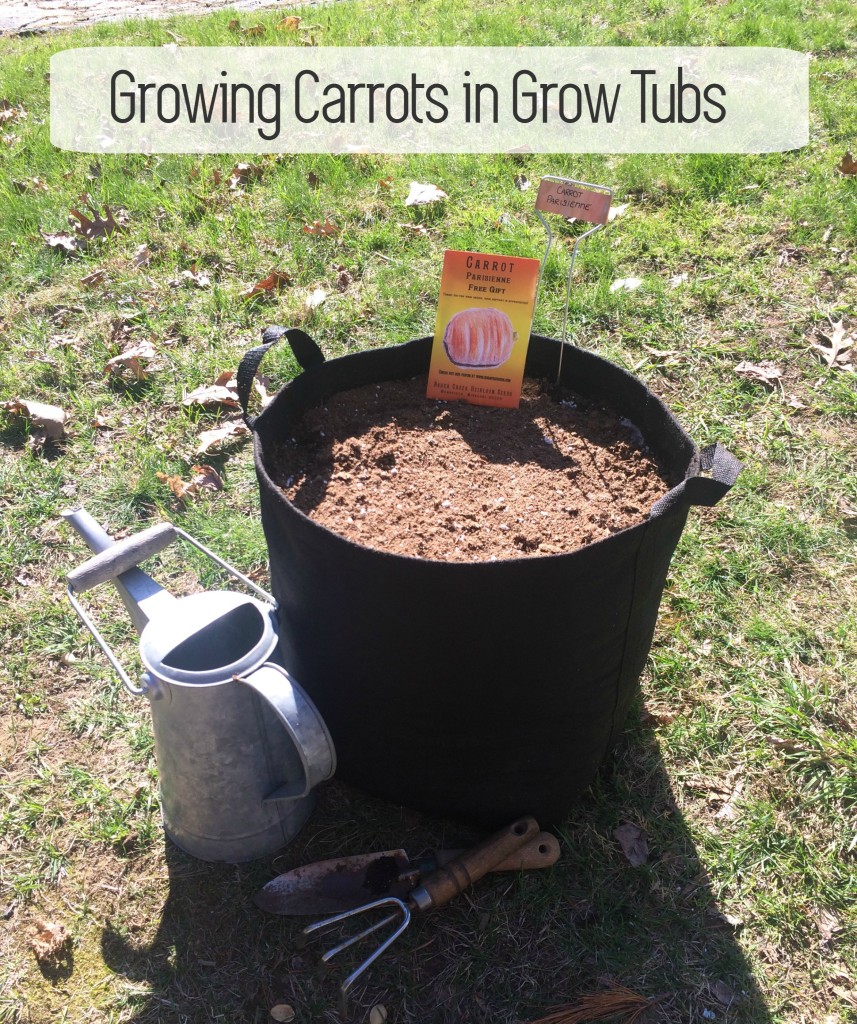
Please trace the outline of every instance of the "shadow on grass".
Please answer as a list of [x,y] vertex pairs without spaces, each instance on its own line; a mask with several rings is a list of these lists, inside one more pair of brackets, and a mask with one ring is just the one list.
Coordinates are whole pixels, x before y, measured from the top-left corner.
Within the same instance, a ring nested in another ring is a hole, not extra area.
[[[655,737],[632,712],[632,728],[562,831],[561,861],[549,871],[489,876],[441,911],[415,916],[409,930],[356,984],[346,1020],[363,1022],[375,1004],[385,1005],[390,1021],[435,1024],[490,1021],[511,1024],[539,1019],[553,1006],[571,1004],[582,996],[621,984],[654,1001],[642,1020],[655,1024],[706,1021],[770,1024],[771,1018],[733,926],[720,910],[682,814],[677,809]],[[478,832],[367,797],[335,781],[321,789],[318,808],[304,832],[278,856],[241,866],[205,864],[166,844],[170,888],[154,940],[143,948],[109,928],[102,935],[103,956],[113,971],[137,982],[149,993],[138,998],[130,1018],[135,1024],[269,1021],[268,1010],[278,1002],[292,1005],[298,1021],[337,1021],[338,984],[378,940],[376,936],[323,966],[319,955],[337,941],[336,932],[308,941],[300,933],[309,919],[277,917],[256,909],[252,894],[274,875],[304,863],[341,854],[404,847],[413,856],[428,848],[466,846],[482,837]],[[623,821],[638,824],[648,836],[649,860],[631,868],[612,833]]]

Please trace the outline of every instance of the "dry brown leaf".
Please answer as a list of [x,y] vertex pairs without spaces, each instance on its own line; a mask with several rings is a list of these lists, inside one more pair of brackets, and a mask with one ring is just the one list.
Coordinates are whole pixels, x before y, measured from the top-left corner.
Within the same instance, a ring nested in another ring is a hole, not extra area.
[[743,781],[738,781],[726,799],[714,816],[720,820],[735,820],[738,816],[738,811],[736,807],[736,803],[743,791]]
[[212,174],[212,179],[215,186],[219,186],[222,182],[223,178],[223,174],[219,169],[215,168]]
[[118,355],[109,360],[104,367],[104,372],[113,374],[120,377],[124,376],[127,371],[135,380],[142,381],[148,378],[148,371],[144,363],[155,357],[156,352],[151,342],[143,341],[124,350]]
[[528,190],[531,186],[531,181],[522,173],[520,173],[515,176],[514,181],[515,186],[522,192]]
[[212,409],[222,406],[239,409],[240,405],[234,371],[228,370],[220,374],[213,384],[199,387],[184,398],[182,404],[186,406],[197,405],[207,409]]
[[151,260],[151,253],[148,245],[144,243],[138,246],[132,259],[132,266],[139,269],[148,266]]
[[184,481],[178,476],[172,476],[162,473],[156,473],[157,479],[165,483],[177,498],[182,501],[196,495],[203,489],[215,491],[222,490],[224,485],[222,479],[213,467],[205,465],[201,466],[196,465],[192,467],[193,476],[190,481]]
[[783,371],[771,362],[767,361],[757,364],[746,361],[742,361],[734,367],[734,371],[737,375],[773,388],[783,376]]
[[421,183],[413,181],[410,184],[410,190],[405,202],[405,206],[425,205],[444,200],[449,197],[444,191],[435,185],[430,183]]
[[317,308],[319,306],[327,299],[327,293],[321,288],[317,288],[308,294],[306,300],[306,306],[311,309]]
[[314,189],[318,188],[321,180],[318,175],[314,172],[309,172],[307,176],[307,182],[310,188]]
[[268,390],[271,385],[270,379],[258,373],[254,378],[253,383],[253,388],[256,392],[259,398],[261,408],[264,409],[273,399]]
[[23,181],[15,180],[12,182],[13,188],[18,192],[22,194],[29,192],[48,191],[48,187],[44,180],[38,177],[34,177]]
[[19,106],[14,106],[6,99],[0,99],[0,124],[4,124],[19,120],[21,116],[25,113],[24,108]]
[[842,369],[852,369],[849,352],[854,344],[854,337],[846,335],[843,321],[832,322],[832,331],[830,335],[819,334],[818,337],[826,344],[820,344],[811,341],[812,348],[819,352],[822,359],[828,367]]
[[239,297],[246,299],[252,298],[256,296],[270,294],[291,283],[291,278],[289,274],[283,271],[274,270],[265,278],[259,281],[251,287],[239,293]]
[[633,867],[639,867],[648,860],[648,846],[646,834],[637,826],[631,823],[624,823],[614,830],[613,835],[618,840],[627,859]]
[[304,233],[316,236],[327,236],[336,235],[340,229],[332,222],[326,218],[323,222],[316,220],[310,225],[304,225],[303,229]]
[[353,281],[353,277],[345,268],[341,268],[338,273],[336,283],[337,290],[344,291],[348,288]]
[[230,31],[236,32],[241,30],[241,24],[239,19],[233,17],[227,24],[227,29]]
[[427,237],[430,233],[428,228],[424,225],[420,224],[416,224],[398,223],[397,226],[411,232],[411,233]]
[[729,1006],[736,1001],[736,993],[731,987],[722,981],[718,980],[711,984],[710,989],[711,993],[717,1001],[726,1006]]
[[813,915],[813,920],[821,936],[825,946],[829,946],[833,944],[835,938],[843,929],[843,925],[832,911],[828,908],[821,907],[816,909]]
[[393,183],[393,177],[388,176],[379,180],[378,184],[381,189],[388,190],[390,189]]
[[210,449],[231,442],[236,439],[251,434],[249,429],[241,419],[230,420],[218,427],[199,433],[199,443],[196,450],[196,454],[204,454]]
[[11,417],[24,420],[30,424],[31,436],[37,441],[56,441],[62,439],[65,433],[65,426],[66,414],[61,408],[51,405],[33,401],[18,399],[14,399],[0,404]]
[[80,279],[82,285],[89,287],[93,287],[103,282],[106,276],[106,271],[103,269],[98,269]]
[[40,230],[40,234],[43,239],[50,247],[58,249],[64,253],[76,255],[86,248],[86,241],[65,231],[55,232],[48,233]]
[[850,176],[857,175],[857,161],[854,160],[850,151],[849,151],[844,154],[841,162],[836,168],[839,173],[846,176]]
[[210,287],[211,283],[209,275],[204,272],[197,269],[197,265],[194,262],[189,270],[182,271],[179,278],[170,280],[168,284],[172,287],[178,287],[185,283],[191,283],[202,289]]
[[251,181],[258,180],[262,177],[263,169],[260,164],[254,164],[243,162],[239,162],[234,165],[228,182],[228,186],[230,190],[236,191]]
[[109,237],[113,234],[124,230],[124,224],[117,220],[109,206],[105,204],[103,216],[92,204],[85,195],[80,198],[85,201],[89,210],[92,214],[91,218],[72,207],[70,211],[69,223],[73,228],[75,233],[88,242],[95,239]]
[[39,962],[52,962],[57,958],[69,941],[70,937],[64,925],[54,922],[50,922],[40,918],[36,918],[33,923],[33,929],[30,939],[30,944]]
[[265,27],[260,24],[248,27],[241,30],[244,35],[257,37],[265,35],[266,31]]
[[281,31],[295,31],[299,28],[302,18],[295,16],[288,16],[275,25],[276,30]]

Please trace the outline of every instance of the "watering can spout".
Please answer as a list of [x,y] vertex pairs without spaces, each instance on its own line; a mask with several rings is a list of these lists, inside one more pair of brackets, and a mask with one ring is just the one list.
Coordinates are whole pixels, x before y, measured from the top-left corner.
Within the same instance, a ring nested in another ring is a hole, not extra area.
[[[115,575],[108,575],[116,587],[136,629],[141,632],[151,619],[170,610],[177,600],[144,572],[134,565]],[[93,553],[99,554],[114,546],[114,540],[92,516],[82,507],[63,510],[61,514],[78,533]],[[142,560],[154,551],[139,553],[137,560]]]

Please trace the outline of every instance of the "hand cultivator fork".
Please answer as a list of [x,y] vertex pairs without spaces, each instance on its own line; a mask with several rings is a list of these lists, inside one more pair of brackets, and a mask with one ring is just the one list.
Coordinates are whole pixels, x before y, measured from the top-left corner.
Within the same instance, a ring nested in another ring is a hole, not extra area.
[[327,950],[321,958],[325,962],[356,943],[388,926],[393,925],[393,931],[340,985],[340,1008],[342,1015],[346,1015],[347,993],[354,983],[403,933],[410,923],[412,911],[441,907],[493,869],[508,856],[531,840],[540,830],[534,818],[523,818],[493,835],[482,843],[441,867],[426,878],[409,893],[406,901],[395,897],[382,898],[313,923],[304,929],[304,934],[312,934],[362,914],[389,907],[393,912]]

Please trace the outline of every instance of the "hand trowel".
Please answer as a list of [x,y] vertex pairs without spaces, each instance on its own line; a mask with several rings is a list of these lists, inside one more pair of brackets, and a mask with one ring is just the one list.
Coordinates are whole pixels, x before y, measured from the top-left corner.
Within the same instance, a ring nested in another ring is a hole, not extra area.
[[[411,859],[403,848],[381,852],[340,857],[308,864],[286,872],[273,879],[254,895],[254,903],[263,910],[283,915],[321,915],[334,914],[361,906],[370,900],[389,896],[404,899],[422,879],[460,855],[462,850],[439,850],[427,856]],[[492,870],[509,872],[546,868],[556,863],[560,854],[559,842],[550,832],[539,832],[527,843],[512,853]]]

